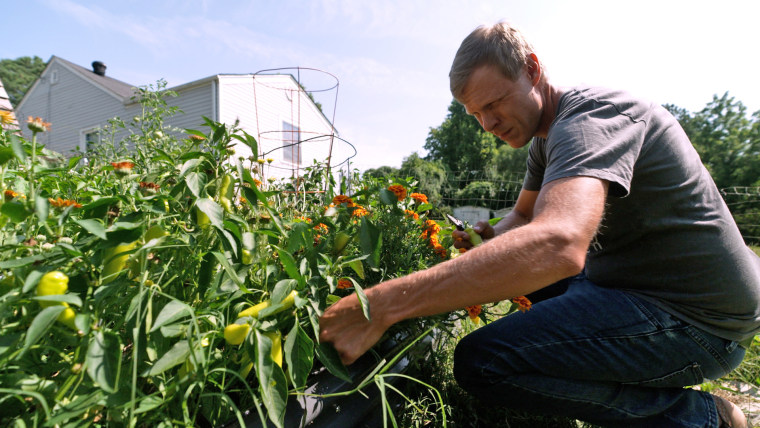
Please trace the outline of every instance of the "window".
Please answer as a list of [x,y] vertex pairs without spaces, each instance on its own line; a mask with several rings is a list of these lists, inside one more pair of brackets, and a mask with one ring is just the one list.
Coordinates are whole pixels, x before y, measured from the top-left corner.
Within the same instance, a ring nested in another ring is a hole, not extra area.
[[302,160],[301,147],[300,141],[301,141],[300,129],[289,122],[283,121],[282,142],[283,140],[283,160],[290,163],[300,165]]
[[100,144],[100,129],[96,128],[89,128],[81,131],[80,147],[80,151],[85,153],[93,149],[96,145]]

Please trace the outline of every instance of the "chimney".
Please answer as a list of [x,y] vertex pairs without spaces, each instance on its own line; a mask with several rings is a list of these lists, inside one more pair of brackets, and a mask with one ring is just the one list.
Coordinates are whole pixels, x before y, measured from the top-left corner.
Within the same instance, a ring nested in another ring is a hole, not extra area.
[[98,75],[101,76],[105,76],[106,68],[107,68],[105,64],[103,62],[99,61],[93,61],[92,64],[93,72]]

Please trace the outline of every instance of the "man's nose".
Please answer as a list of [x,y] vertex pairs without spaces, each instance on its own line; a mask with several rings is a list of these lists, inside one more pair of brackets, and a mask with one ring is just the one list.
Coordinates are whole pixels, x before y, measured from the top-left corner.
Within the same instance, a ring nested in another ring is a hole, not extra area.
[[481,125],[485,131],[489,132],[493,132],[498,123],[498,121],[494,114],[485,114],[483,115],[482,116],[482,120]]

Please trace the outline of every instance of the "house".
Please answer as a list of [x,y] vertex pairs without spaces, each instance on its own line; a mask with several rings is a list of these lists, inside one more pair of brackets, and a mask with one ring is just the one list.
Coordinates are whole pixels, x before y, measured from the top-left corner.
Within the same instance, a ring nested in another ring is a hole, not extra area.
[[0,111],[3,115],[2,125],[0,125],[3,129],[12,130],[18,129],[18,123],[16,118],[14,115],[14,110],[11,103],[8,95],[1,80],[0,81]]
[[[313,161],[328,162],[333,171],[341,170],[345,175],[350,169],[350,159],[355,153],[354,147],[341,139],[332,124],[298,81],[290,74],[255,74],[218,74],[170,88],[179,95],[165,99],[170,106],[176,106],[183,112],[166,119],[165,123],[172,127],[205,131],[203,117],[231,125],[236,122],[259,142],[259,153],[252,154],[249,148],[241,143],[235,147],[236,156],[274,159],[266,168],[268,177],[287,177],[300,175],[302,168],[313,165]],[[98,61],[93,62],[90,70],[53,55],[39,78],[25,95],[16,109],[19,117],[38,116],[52,124],[51,131],[38,135],[39,141],[51,150],[70,155],[77,149],[85,151],[88,146],[99,142],[100,131],[111,118],[119,117],[126,121],[141,114],[141,105],[134,100],[135,86],[106,76],[106,66]]]

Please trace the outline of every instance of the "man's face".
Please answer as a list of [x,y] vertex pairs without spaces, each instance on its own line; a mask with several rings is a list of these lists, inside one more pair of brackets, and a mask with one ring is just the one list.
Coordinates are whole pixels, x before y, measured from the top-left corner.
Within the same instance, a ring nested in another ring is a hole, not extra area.
[[464,88],[459,100],[464,106],[468,114],[473,115],[485,130],[493,134],[514,148],[519,148],[525,146],[537,132],[541,116],[541,100],[533,82],[539,80],[534,78],[526,67],[514,82],[507,77],[495,66],[486,65],[475,69]]

